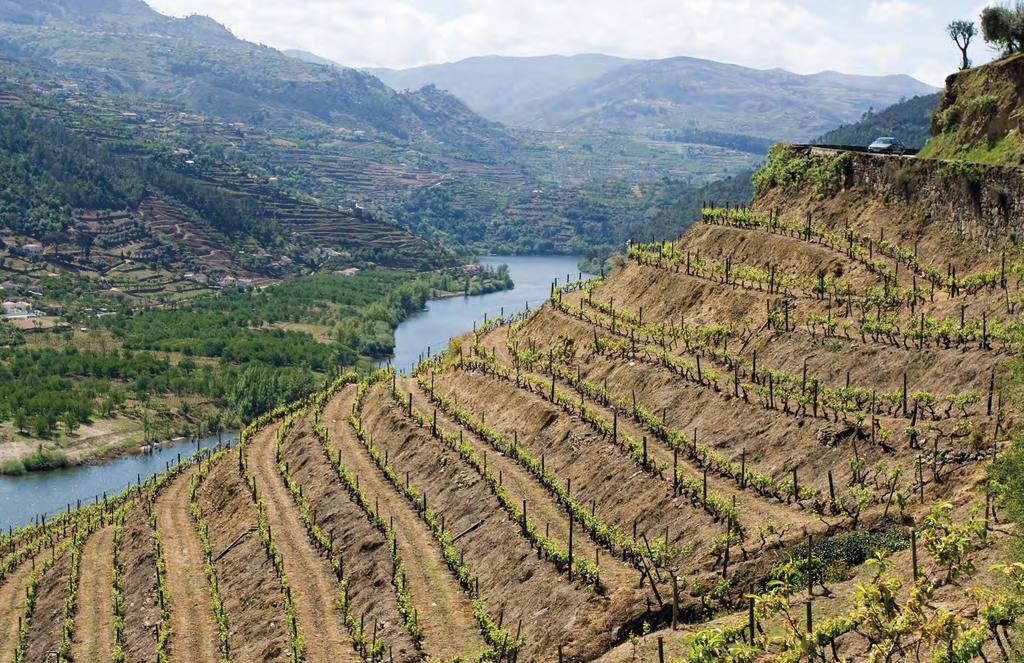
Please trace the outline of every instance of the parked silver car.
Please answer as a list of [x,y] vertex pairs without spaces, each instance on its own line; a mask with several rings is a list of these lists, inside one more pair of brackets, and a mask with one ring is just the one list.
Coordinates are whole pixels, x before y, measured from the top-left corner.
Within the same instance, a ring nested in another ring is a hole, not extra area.
[[894,137],[879,137],[867,147],[870,152],[886,154],[904,154],[908,148],[898,139]]

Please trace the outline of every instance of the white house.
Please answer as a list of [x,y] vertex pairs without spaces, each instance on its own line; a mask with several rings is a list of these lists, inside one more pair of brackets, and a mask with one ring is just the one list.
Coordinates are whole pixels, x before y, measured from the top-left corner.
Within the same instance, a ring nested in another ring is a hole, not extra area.
[[25,301],[11,300],[7,300],[2,303],[4,317],[8,319],[12,319],[34,317],[39,314],[33,308],[31,303]]

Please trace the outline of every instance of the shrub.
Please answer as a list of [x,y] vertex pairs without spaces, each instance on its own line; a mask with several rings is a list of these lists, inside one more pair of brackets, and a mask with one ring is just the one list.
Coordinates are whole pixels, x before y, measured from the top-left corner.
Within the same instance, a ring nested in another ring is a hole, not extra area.
[[[848,580],[853,575],[853,570],[861,565],[871,556],[880,553],[890,554],[908,548],[910,544],[909,535],[905,529],[893,526],[885,530],[875,532],[851,531],[825,538],[815,539],[813,544],[812,573],[817,581],[838,582]],[[805,542],[792,550],[792,558],[795,563],[789,572],[797,572],[792,581],[798,585],[806,584],[806,566],[807,546]]]
[[809,159],[798,157],[790,147],[782,144],[777,144],[770,149],[765,165],[753,176],[753,182],[757,191],[761,192],[775,188],[790,189],[800,184],[803,180],[810,165]]
[[820,198],[831,196],[838,192],[842,186],[843,178],[850,166],[851,160],[850,154],[845,152],[836,155],[815,160],[814,164],[807,170],[807,176],[814,187],[815,195]]
[[953,105],[938,112],[938,123],[941,133],[954,131],[959,126],[962,119],[962,108],[958,105]]
[[69,466],[70,462],[65,452],[45,450],[40,445],[34,453],[24,458],[22,462],[26,471],[40,471],[64,468]]
[[976,203],[980,203],[981,189],[981,172],[973,165],[965,162],[957,161],[951,161],[940,172],[944,178],[953,180],[962,187],[964,193],[973,199]]
[[998,110],[998,100],[994,95],[988,94],[984,94],[973,98],[967,102],[967,107],[971,113],[980,119],[987,119],[995,115]]

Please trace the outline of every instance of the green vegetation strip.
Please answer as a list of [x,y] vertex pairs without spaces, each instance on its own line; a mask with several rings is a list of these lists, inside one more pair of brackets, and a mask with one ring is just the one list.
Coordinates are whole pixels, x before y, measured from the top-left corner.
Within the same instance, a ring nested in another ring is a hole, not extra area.
[[[613,554],[618,547],[623,559],[636,561],[638,557],[647,556],[643,545],[625,534],[616,526],[607,524],[572,497],[557,474],[549,470],[523,447],[510,441],[494,428],[479,421],[467,411],[436,391],[426,378],[426,371],[420,370],[417,377],[420,387],[429,394],[432,402],[456,421],[474,433],[500,453],[514,460],[538,480],[559,502],[572,511],[575,518],[598,544],[607,547]],[[455,443],[454,436],[440,431],[449,446]],[[426,366],[443,370],[443,364],[437,362]],[[416,415],[421,424],[426,419],[417,410]]]
[[28,633],[35,608],[40,583],[43,576],[56,562],[58,558],[67,552],[74,545],[72,540],[64,540],[51,549],[50,554],[44,558],[43,562],[31,572],[26,589],[26,596],[22,616],[20,621],[21,625],[14,657],[15,663],[22,663],[27,660],[28,653],[27,646]]
[[[217,626],[220,663],[230,663],[230,625],[222,595],[214,561],[214,555],[205,520],[198,502],[199,489],[215,463],[228,453],[226,449],[222,449],[201,460],[190,484],[190,510],[199,537],[204,560],[204,567],[210,589],[212,606]],[[250,432],[248,428],[242,434],[247,436]]]
[[147,508],[152,540],[156,555],[156,575],[158,587],[158,596],[160,607],[160,623],[158,627],[156,649],[158,663],[166,663],[169,655],[168,649],[172,633],[169,608],[169,595],[166,583],[166,560],[160,535],[157,529],[156,513],[153,507],[154,497],[152,492],[147,499]]
[[[245,453],[249,440],[248,436],[239,439],[238,450],[238,465],[239,473],[248,489],[257,509],[257,524],[261,543],[267,557],[271,562],[279,579],[279,584],[284,597],[284,611],[289,627],[289,644],[293,663],[300,663],[305,660],[305,650],[303,636],[297,619],[290,585],[284,570],[283,560],[274,540],[266,515],[265,503],[257,488],[255,477],[247,465]],[[277,409],[260,417],[248,428],[252,432],[261,429],[276,420],[290,415],[307,405],[305,399]]]
[[[282,478],[297,505],[300,518],[314,547],[331,562],[332,569],[338,581],[338,593],[337,604],[343,615],[343,621],[351,636],[353,645],[363,659],[368,657],[372,660],[383,659],[389,649],[383,640],[378,640],[375,634],[371,639],[364,631],[362,625],[353,613],[348,596],[349,579],[345,576],[343,558],[334,551],[333,541],[315,521],[309,502],[304,496],[301,488],[290,475],[287,464],[283,460],[283,445],[285,438],[296,422],[305,412],[301,411],[292,414],[284,419],[277,430],[275,438],[275,460]],[[406,627],[410,617],[403,614]],[[413,625],[418,629],[418,623]]]
[[414,420],[418,427],[430,429],[431,436],[437,439],[454,451],[484,479],[512,521],[520,524],[522,536],[547,559],[553,562],[560,571],[567,569],[571,578],[573,570],[584,581],[600,592],[604,589],[601,584],[599,570],[597,565],[579,557],[571,558],[567,549],[560,547],[554,539],[541,534],[536,525],[531,523],[527,516],[511,498],[493,471],[476,453],[472,446],[464,442],[461,436],[445,432],[438,426],[430,422],[427,416],[411,406],[411,397],[396,389],[396,381],[392,379],[389,392],[402,411]]
[[124,585],[123,576],[120,563],[120,544],[123,534],[124,517],[128,507],[115,513],[113,536],[113,552],[112,597],[114,640],[111,655],[112,663],[127,663],[127,654],[123,646],[123,637],[125,610]]
[[324,453],[343,485],[349,492],[353,500],[364,512],[370,520],[386,536],[393,565],[392,583],[396,593],[398,608],[403,617],[403,624],[407,632],[420,644],[423,636],[422,627],[409,590],[406,573],[398,546],[396,533],[380,515],[372,509],[368,499],[359,487],[355,476],[341,465],[333,455],[328,431],[320,422],[318,408],[315,412],[312,428],[321,442]]
[[82,547],[86,537],[76,528],[72,535],[71,558],[71,565],[68,583],[68,593],[65,599],[61,631],[62,633],[57,655],[59,663],[70,661],[74,632],[74,619],[77,606],[77,598]]

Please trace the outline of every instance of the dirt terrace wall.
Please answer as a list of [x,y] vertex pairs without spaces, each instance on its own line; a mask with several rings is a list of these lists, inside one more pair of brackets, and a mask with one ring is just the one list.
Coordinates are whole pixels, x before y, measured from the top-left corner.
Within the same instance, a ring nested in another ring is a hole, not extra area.
[[[796,210],[809,211],[813,208],[827,208],[833,203],[842,203],[844,212],[856,211],[857,198],[866,203],[878,203],[892,218],[878,220],[884,223],[900,223],[922,234],[934,232],[923,228],[937,223],[948,239],[958,239],[989,251],[1011,248],[1019,243],[1024,227],[1024,172],[1020,168],[857,153],[849,153],[848,162],[840,183],[840,190],[832,195],[821,195],[807,182],[798,190],[784,190],[778,187],[760,192],[755,196],[754,207],[761,211],[780,206],[784,217],[796,216]],[[835,158],[836,153],[803,147],[793,149],[794,155],[816,159]]]

